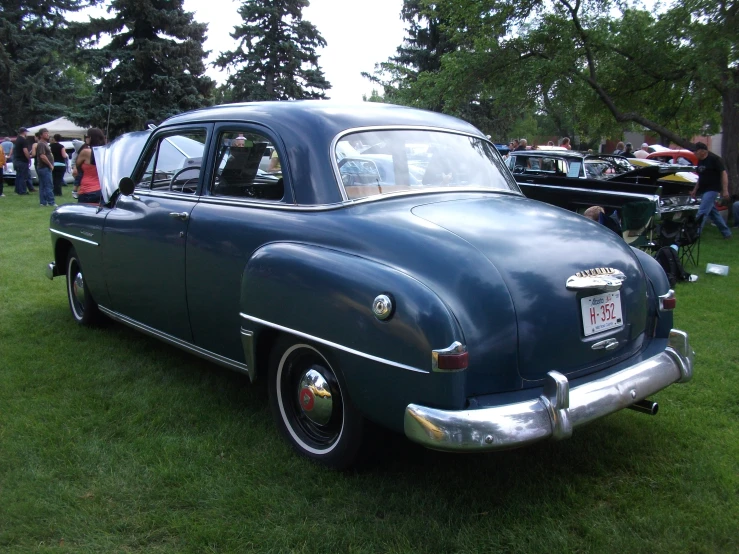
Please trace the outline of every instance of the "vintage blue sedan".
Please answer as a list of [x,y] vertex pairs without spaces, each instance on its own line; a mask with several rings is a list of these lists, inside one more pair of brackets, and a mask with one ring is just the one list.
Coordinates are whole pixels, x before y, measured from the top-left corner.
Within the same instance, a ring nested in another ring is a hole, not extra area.
[[300,454],[335,468],[348,467],[358,458],[368,421],[405,433],[408,438],[432,449],[463,452],[496,450],[569,437],[575,427],[629,406],[654,414],[658,406],[646,398],[673,383],[690,380],[694,356],[686,333],[672,328],[675,296],[660,265],[607,229],[576,214],[524,198],[493,144],[476,128],[458,119],[429,112],[372,103],[350,106],[321,101],[236,104],[203,109],[170,118],[152,131],[128,134],[94,152],[104,192],[101,204],[64,205],[52,213],[50,226],[54,260],[47,268],[49,278],[64,275],[73,320],[87,326],[105,316],[255,379],[267,379],[271,406],[279,430]]

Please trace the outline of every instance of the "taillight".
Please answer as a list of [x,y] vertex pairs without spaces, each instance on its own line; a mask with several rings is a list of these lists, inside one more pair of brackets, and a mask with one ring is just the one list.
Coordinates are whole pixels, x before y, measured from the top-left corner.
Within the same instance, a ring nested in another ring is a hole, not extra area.
[[670,311],[675,309],[676,305],[676,299],[675,295],[674,290],[670,289],[666,294],[659,296],[660,308],[661,311]]
[[468,365],[468,353],[466,347],[456,340],[452,345],[447,348],[432,351],[432,368],[434,372],[445,371],[459,371],[467,369]]

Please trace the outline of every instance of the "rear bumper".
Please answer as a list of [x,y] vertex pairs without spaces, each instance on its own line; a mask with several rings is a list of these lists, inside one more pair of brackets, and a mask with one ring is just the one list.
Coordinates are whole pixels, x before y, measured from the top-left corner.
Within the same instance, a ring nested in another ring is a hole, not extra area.
[[54,277],[61,275],[58,271],[57,267],[55,262],[50,262],[52,263],[47,264],[45,273],[48,279],[53,280]]
[[559,439],[570,437],[574,428],[627,407],[677,382],[686,382],[692,378],[694,352],[690,346],[687,333],[674,329],[670,333],[667,349],[659,354],[609,376],[570,389],[568,378],[557,372],[549,372],[543,394],[537,398],[521,402],[485,408],[455,411],[435,409],[413,404],[406,406],[404,424],[405,434],[412,440],[432,449],[463,452],[496,450],[522,446],[548,438]]

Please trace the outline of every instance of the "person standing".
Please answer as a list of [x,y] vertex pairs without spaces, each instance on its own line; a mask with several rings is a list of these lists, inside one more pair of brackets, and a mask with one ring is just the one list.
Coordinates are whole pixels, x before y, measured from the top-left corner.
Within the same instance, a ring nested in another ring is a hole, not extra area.
[[82,172],[82,175],[78,196],[78,203],[99,203],[101,200],[101,188],[93,149],[97,146],[101,146],[105,144],[105,138],[103,132],[98,128],[90,128],[87,133],[87,137],[89,137],[89,148],[81,149],[77,157],[76,162],[77,169]]
[[2,142],[1,144],[6,160],[10,159],[10,155],[13,147],[13,144],[9,137],[5,137]]
[[629,142],[627,142],[623,151],[621,155],[627,158],[635,158],[635,157],[632,144]]
[[52,172],[54,168],[54,158],[48,143],[49,139],[49,133],[46,128],[42,128],[39,132],[39,139],[35,148],[35,159],[36,169],[39,181],[39,201],[41,206],[47,206],[56,207],[53,190]]
[[730,239],[732,234],[728,226],[716,209],[715,202],[719,196],[726,200],[730,198],[728,190],[728,174],[722,159],[718,156],[708,151],[706,144],[698,141],[695,146],[695,154],[698,159],[697,172],[699,177],[698,182],[691,192],[691,197],[695,198],[700,195],[700,206],[696,218],[699,222],[701,234],[706,222],[709,217],[719,229],[724,239]]
[[561,141],[561,146],[567,149],[567,150],[571,150],[571,146],[569,137],[563,137]]
[[67,170],[68,160],[68,155],[64,147],[61,143],[62,137],[60,134],[54,134],[53,141],[50,146],[54,161],[54,167],[52,172],[54,196],[62,196],[62,188],[64,185],[64,176]]
[[0,197],[4,197],[4,173],[7,169],[7,159],[4,150],[4,148],[0,148]]
[[643,143],[641,146],[640,150],[635,151],[634,153],[634,157],[642,159],[646,159],[651,151],[650,147],[647,143]]
[[525,138],[522,138],[517,141],[517,145],[515,149],[515,151],[526,151],[527,141]]
[[28,130],[22,126],[18,131],[15,143],[12,150],[12,156],[14,167],[16,173],[15,182],[15,190],[16,194],[23,195],[28,194],[27,186],[27,182],[29,175],[30,154],[26,138]]
[[616,149],[611,153],[614,155],[620,155],[624,152],[625,146],[624,142],[620,141],[616,144]]

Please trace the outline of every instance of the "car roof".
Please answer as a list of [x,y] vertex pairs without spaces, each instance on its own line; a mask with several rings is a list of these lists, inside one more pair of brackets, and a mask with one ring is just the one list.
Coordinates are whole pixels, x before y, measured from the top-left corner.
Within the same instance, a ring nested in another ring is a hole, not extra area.
[[[295,200],[300,204],[329,204],[341,201],[341,196],[331,162],[332,141],[344,131],[376,127],[390,128],[395,127],[401,128],[416,127],[435,128],[473,135],[487,141],[487,137],[472,125],[462,120],[443,114],[395,105],[370,102],[356,103],[343,103],[325,100],[298,100],[228,104],[200,109],[171,117],[157,127],[157,132],[172,126],[199,123],[237,122],[259,126],[270,131],[278,151],[287,154],[291,175],[300,176],[301,186],[299,190],[295,189]],[[327,186],[328,182],[336,186]]]

